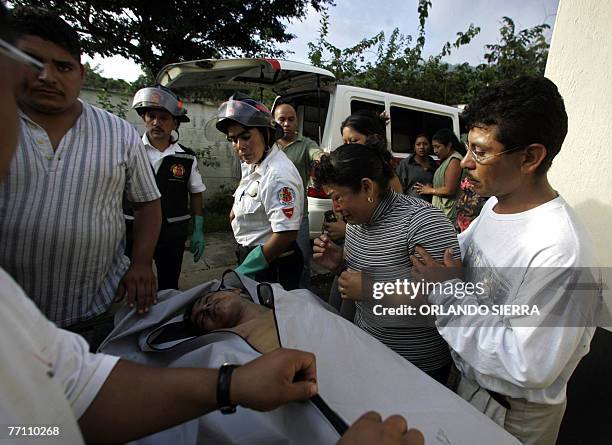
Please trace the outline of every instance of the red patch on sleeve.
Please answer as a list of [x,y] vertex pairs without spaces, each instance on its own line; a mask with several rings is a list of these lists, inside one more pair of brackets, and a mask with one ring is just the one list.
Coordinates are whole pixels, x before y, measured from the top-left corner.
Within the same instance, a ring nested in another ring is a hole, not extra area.
[[282,210],[286,217],[288,218],[292,218],[294,212],[294,208],[292,207],[290,208],[283,208]]

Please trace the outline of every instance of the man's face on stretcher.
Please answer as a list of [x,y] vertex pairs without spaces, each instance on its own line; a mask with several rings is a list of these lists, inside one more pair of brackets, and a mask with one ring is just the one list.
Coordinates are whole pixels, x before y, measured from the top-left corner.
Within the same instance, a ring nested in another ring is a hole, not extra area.
[[239,323],[243,310],[242,305],[247,302],[240,294],[240,289],[232,289],[208,293],[198,298],[192,308],[189,318],[193,325],[203,332],[209,332],[218,329],[225,329],[234,327]]

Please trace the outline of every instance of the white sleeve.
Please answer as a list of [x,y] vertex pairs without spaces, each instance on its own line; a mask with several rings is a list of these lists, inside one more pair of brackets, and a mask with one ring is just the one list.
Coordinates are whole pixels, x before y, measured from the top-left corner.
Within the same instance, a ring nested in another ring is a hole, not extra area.
[[[48,369],[48,375],[59,385],[77,419],[83,414],[95,397],[119,358],[103,354],[93,354],[89,352],[89,345],[81,336],[61,329],[47,319],[16,283],[0,268],[0,296],[3,302],[3,317],[10,317],[9,321],[4,323],[8,333],[18,336],[19,341],[12,343],[23,349],[31,349],[38,362],[43,364]],[[26,376],[30,371],[25,369]]]
[[304,190],[301,180],[297,180],[285,177],[274,177],[268,180],[262,190],[262,201],[273,232],[278,232],[299,230],[302,217],[304,202]]
[[79,335],[54,327],[55,331],[49,338],[54,338],[53,342],[49,344],[54,373],[61,385],[77,419],[81,417],[93,400],[117,362],[119,357],[98,353],[90,353],[88,343]]
[[198,162],[197,157],[194,157],[194,162],[192,163],[191,172],[189,180],[189,192],[192,194],[200,193],[205,191],[206,187],[199,172],[198,166]]
[[[498,378],[527,389],[546,388],[554,382],[579,348],[588,346],[583,344],[589,330],[593,330],[595,313],[598,303],[598,292],[593,290],[576,290],[576,283],[583,283],[589,279],[582,276],[584,269],[564,268],[533,268],[526,273],[511,304],[516,305],[536,305],[541,315],[526,315],[506,316],[490,312],[485,315],[442,315],[436,317],[436,324],[440,333],[452,349],[466,362],[480,373]],[[429,303],[444,306],[444,313],[448,313],[451,306],[479,306],[479,302],[473,294],[460,299],[437,291],[429,295]],[[455,284],[461,280],[452,280]]]

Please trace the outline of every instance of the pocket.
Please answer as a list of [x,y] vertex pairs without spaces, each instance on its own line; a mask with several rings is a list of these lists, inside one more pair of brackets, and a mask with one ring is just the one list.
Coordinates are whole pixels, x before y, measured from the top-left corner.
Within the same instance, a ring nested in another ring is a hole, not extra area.
[[457,389],[457,394],[467,401],[473,406],[503,428],[505,423],[506,414],[507,410],[498,402],[483,388],[476,383],[462,376],[461,375]]
[[257,212],[262,205],[261,201],[254,199],[245,194],[239,202],[237,206],[238,209],[241,214],[252,214]]

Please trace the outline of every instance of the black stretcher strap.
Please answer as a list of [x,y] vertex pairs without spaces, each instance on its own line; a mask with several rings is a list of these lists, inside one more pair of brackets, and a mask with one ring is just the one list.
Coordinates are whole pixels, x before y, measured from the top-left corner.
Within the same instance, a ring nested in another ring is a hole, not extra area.
[[310,400],[319,410],[326,418],[331,424],[341,437],[348,430],[348,426],[340,416],[327,405],[327,404],[318,394],[311,397]]

